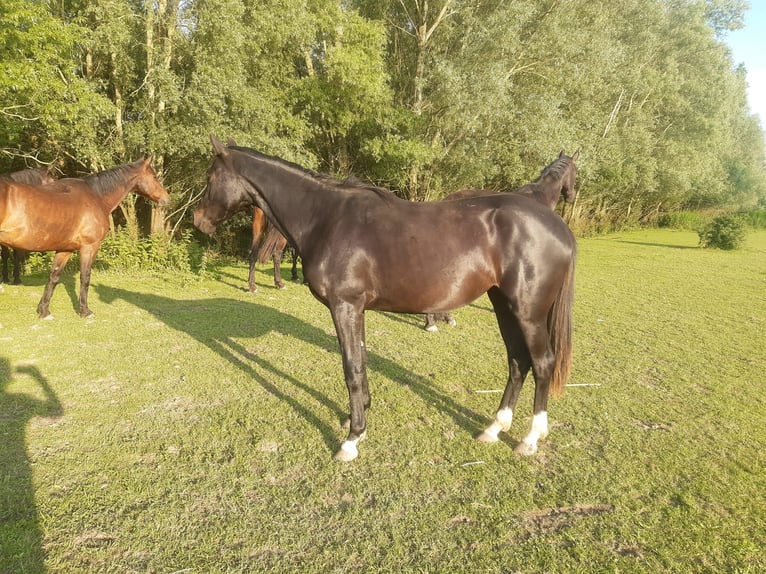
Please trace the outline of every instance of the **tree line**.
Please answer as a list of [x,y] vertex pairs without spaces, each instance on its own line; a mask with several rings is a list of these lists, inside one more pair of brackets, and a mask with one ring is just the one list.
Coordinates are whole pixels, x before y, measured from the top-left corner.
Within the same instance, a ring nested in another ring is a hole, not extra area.
[[[624,0],[616,3],[581,0],[112,0],[3,0],[0,10],[0,171],[10,171],[42,162],[69,176],[93,172],[151,155],[176,207],[150,214],[152,230],[188,227],[188,205],[201,190],[210,156],[210,133],[339,177],[352,175],[382,185],[411,200],[434,200],[465,186],[508,191],[536,178],[561,149],[581,151],[575,219],[597,224],[649,220],[662,212],[710,207],[753,207],[766,200],[764,130],[747,106],[745,70],[734,63],[724,35],[742,26],[747,3],[742,0]],[[129,202],[122,207],[127,224],[135,224],[136,206]]]

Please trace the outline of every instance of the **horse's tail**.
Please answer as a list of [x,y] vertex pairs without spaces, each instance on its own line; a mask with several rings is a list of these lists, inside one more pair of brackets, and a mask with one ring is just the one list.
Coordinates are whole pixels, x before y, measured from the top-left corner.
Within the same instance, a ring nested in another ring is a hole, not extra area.
[[284,249],[284,238],[275,226],[269,224],[266,236],[261,242],[260,246],[257,253],[257,262],[262,264],[269,261],[277,248],[281,244],[281,249]]
[[570,373],[573,353],[572,342],[572,315],[574,296],[574,283],[576,252],[576,247],[572,254],[566,274],[552,308],[549,317],[549,340],[555,356],[555,362],[550,384],[550,392],[555,397],[562,394]]

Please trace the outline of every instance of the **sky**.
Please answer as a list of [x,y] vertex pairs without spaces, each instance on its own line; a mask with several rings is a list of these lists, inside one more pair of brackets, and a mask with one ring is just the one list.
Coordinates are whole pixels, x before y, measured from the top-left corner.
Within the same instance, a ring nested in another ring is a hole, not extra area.
[[733,59],[736,64],[743,63],[747,71],[748,95],[748,102],[751,112],[760,117],[762,127],[766,130],[766,0],[750,0],[750,8],[745,15],[745,25],[743,29],[728,33],[725,40],[732,50]]

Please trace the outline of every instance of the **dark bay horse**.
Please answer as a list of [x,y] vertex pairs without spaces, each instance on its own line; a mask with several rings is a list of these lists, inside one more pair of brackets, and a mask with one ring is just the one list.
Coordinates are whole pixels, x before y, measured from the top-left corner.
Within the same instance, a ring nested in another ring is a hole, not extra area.
[[[41,167],[32,168],[0,175],[0,181],[10,181],[32,185],[43,185],[53,182],[55,178],[50,173],[49,167]],[[18,249],[13,249],[13,285],[21,285],[20,273],[22,265],[29,252]],[[3,244],[0,248],[0,258],[2,262],[2,283],[9,283],[9,269],[10,249]]]
[[245,206],[258,206],[299,251],[310,290],[330,311],[337,333],[350,404],[350,431],[335,458],[347,462],[358,456],[358,444],[366,435],[366,409],[370,407],[364,313],[367,309],[407,313],[438,312],[457,308],[488,292],[508,354],[509,376],[495,421],[479,436],[479,441],[497,441],[499,431],[509,430],[519,392],[530,367],[535,379],[534,414],[530,430],[515,451],[532,455],[548,432],[547,404],[549,392],[560,393],[568,377],[572,359],[571,328],[576,241],[563,219],[538,202],[522,194],[497,194],[451,201],[417,203],[403,200],[385,190],[335,181],[280,159],[245,148],[224,145],[211,136],[215,157],[207,173],[207,189],[194,214],[195,227],[206,233],[213,233],[217,225]]
[[92,265],[99,248],[110,227],[109,215],[131,191],[165,206],[169,201],[169,195],[157,179],[149,158],[87,176],[83,179],[71,178],[60,179],[43,186],[28,185],[12,182],[0,182],[0,244],[28,251],[55,251],[50,277],[37,309],[40,318],[51,318],[49,303],[62,272],[73,252],[80,250],[80,281],[79,314],[83,317],[93,316],[87,302]]
[[[265,263],[269,258],[273,261],[274,281],[276,289],[284,289],[285,286],[281,276],[281,263],[284,251],[287,246],[287,239],[273,226],[269,224],[261,208],[254,208],[252,227],[252,241],[249,256],[249,265],[248,286],[251,293],[257,292],[257,287],[255,279],[255,273],[256,263]],[[293,252],[291,276],[293,282],[298,280],[297,267],[297,254]]]
[[[543,169],[539,177],[533,182],[516,189],[513,193],[519,193],[530,197],[554,210],[562,196],[566,203],[574,203],[576,196],[575,185],[577,171],[576,162],[579,158],[579,149],[570,157],[562,149],[557,159]],[[438,332],[437,321],[443,321],[453,326],[457,323],[451,313],[443,313],[439,314],[427,314],[424,329],[430,332]],[[446,196],[441,200],[446,201],[484,195],[491,192],[479,189],[467,189],[454,192]]]

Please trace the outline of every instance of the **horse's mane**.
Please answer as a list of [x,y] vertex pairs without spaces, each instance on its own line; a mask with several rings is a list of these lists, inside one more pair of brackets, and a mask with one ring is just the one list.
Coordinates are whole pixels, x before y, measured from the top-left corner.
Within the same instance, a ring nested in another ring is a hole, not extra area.
[[388,200],[396,197],[393,193],[386,189],[362,181],[352,176],[343,180],[339,180],[329,175],[317,172],[276,156],[271,156],[248,147],[229,145],[228,148],[236,150],[266,161],[280,164],[298,172],[326,186],[340,190],[365,190],[373,192],[383,199]]
[[83,179],[95,193],[99,195],[111,192],[118,186],[124,183],[129,177],[129,172],[134,170],[143,160],[139,160],[130,164],[121,165],[110,169],[85,176]]
[[552,176],[558,179],[562,177],[571,164],[571,158],[567,156],[563,156],[558,158],[553,162],[544,168],[539,177],[538,181],[547,176]]
[[40,183],[41,179],[47,172],[47,167],[42,167],[31,168],[0,175],[0,180],[11,181],[31,185],[36,185]]

